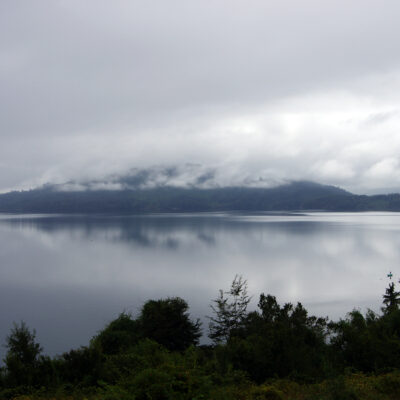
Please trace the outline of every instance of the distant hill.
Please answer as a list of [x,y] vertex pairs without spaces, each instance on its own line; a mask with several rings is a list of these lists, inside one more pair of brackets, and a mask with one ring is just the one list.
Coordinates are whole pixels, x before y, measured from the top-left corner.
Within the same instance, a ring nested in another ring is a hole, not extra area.
[[278,211],[311,210],[342,211],[400,211],[400,194],[366,196],[352,194],[340,188],[305,181],[301,181],[270,188],[229,187],[208,189],[190,188],[180,188],[168,186],[148,189],[100,190],[60,191],[55,187],[49,186],[27,191],[15,191],[0,195],[0,212],[23,213],[140,213],[163,212],[238,211]]
[[337,187],[302,181],[271,188],[230,187],[209,189],[166,187],[147,189],[101,190],[59,191],[56,187],[49,186],[34,190],[10,192],[0,195],[0,212],[23,213],[136,213],[169,212],[224,211],[277,211],[310,210],[343,211],[400,211],[400,194],[365,196],[355,195]]

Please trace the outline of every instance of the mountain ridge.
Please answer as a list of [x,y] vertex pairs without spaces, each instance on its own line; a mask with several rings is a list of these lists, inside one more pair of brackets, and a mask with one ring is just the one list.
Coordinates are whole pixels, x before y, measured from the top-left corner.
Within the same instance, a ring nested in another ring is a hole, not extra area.
[[296,181],[270,188],[242,187],[237,186],[214,188],[206,188],[161,186],[147,189],[89,190],[71,190],[67,191],[57,190],[57,186],[49,185],[27,191],[16,191],[0,194],[0,212],[7,213],[134,213],[179,212],[244,211],[291,211],[310,210],[333,211],[400,211],[400,194],[378,195],[371,196],[363,195],[356,195],[335,186],[321,184],[309,181]]

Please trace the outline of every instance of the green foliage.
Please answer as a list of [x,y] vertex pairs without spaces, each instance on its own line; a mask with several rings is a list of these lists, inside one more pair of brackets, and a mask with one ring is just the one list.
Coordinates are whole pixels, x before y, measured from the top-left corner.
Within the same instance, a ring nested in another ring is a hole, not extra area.
[[247,315],[247,307],[251,299],[247,294],[247,281],[240,276],[236,275],[228,291],[219,290],[219,296],[212,302],[215,304],[211,304],[211,308],[215,316],[209,317],[210,321],[209,328],[209,337],[216,343],[226,343],[230,337],[238,333],[243,326],[243,324]]
[[141,340],[145,338],[153,340],[171,350],[181,351],[193,344],[197,344],[201,333],[199,320],[194,322],[190,319],[188,311],[188,305],[185,300],[177,297],[157,300],[150,300],[144,304],[137,319],[133,319],[131,315],[126,313],[121,313],[116,319],[112,321],[96,336],[92,340],[92,345],[99,346],[104,354],[109,355],[114,355],[126,352],[131,347],[135,345]]
[[267,385],[259,385],[261,386],[255,387],[251,390],[251,398],[254,400],[283,400],[284,396],[282,392],[275,388],[275,387]]
[[357,400],[357,396],[354,389],[348,384],[343,376],[340,376],[327,382],[327,389],[328,395],[329,400]]
[[381,310],[386,314],[398,310],[400,302],[400,292],[395,291],[395,286],[393,282],[391,282],[386,290],[386,292],[383,296],[383,304],[386,306]]
[[92,340],[92,344],[100,346],[104,354],[110,355],[119,353],[124,351],[138,342],[141,337],[140,327],[138,321],[134,320],[130,314],[122,313],[116,319],[111,322],[96,336]]
[[35,331],[31,332],[24,323],[15,325],[7,339],[7,352],[4,368],[0,369],[0,398],[53,399],[124,400],[156,399],[195,400],[205,399],[222,400],[290,400],[394,400],[400,398],[400,311],[396,304],[397,296],[394,285],[390,285],[384,298],[385,307],[381,316],[369,310],[365,315],[355,309],[340,321],[327,323],[327,319],[310,316],[301,303],[280,305],[274,296],[261,294],[257,311],[247,312],[248,298],[246,281],[236,275],[229,291],[220,293],[219,301],[214,302],[214,339],[217,344],[210,346],[197,346],[200,333],[199,322],[190,321],[187,303],[178,297],[145,302],[136,320],[126,313],[121,314],[94,337],[89,346],[73,350],[53,359],[41,355],[41,348],[35,339]]
[[90,347],[81,347],[80,349],[72,350],[63,354],[57,365],[60,376],[63,381],[74,384],[80,384],[84,386],[95,386],[102,375],[104,357],[99,348],[94,346]]
[[155,400],[172,400],[176,398],[176,394],[173,389],[173,382],[170,375],[163,371],[155,369],[145,369],[135,376],[131,383],[131,389],[134,395],[135,400],[146,400],[150,399]]
[[128,390],[119,385],[110,385],[103,383],[102,388],[99,392],[99,397],[103,400],[136,400],[136,398],[134,394],[129,392]]
[[185,300],[178,297],[158,300],[151,300],[145,303],[142,309],[138,319],[141,331],[143,337],[151,339],[161,344],[171,351],[180,351],[184,350],[193,344],[197,344],[201,335],[200,324],[199,319],[195,322],[190,320],[188,310],[188,305]]
[[341,364],[342,368],[351,367],[359,371],[366,372],[378,372],[386,370],[389,368],[400,368],[400,310],[394,310],[379,317],[370,310],[364,317],[359,310],[353,310],[346,318],[330,324],[330,329],[333,334],[331,337],[331,345],[336,357],[336,362]]
[[386,374],[376,377],[374,384],[374,386],[379,393],[391,395],[396,398],[400,398],[400,373],[398,370],[397,372]]
[[199,348],[191,347],[184,353],[178,352],[170,352],[158,343],[145,339],[129,349],[128,353],[110,356],[106,364],[107,371],[111,368],[114,372],[112,381],[104,374],[102,385],[109,395],[116,392],[115,386],[119,388],[124,392],[129,393],[141,398],[147,396],[190,400],[194,398],[207,398],[212,386],[212,381],[208,374],[206,365],[208,361]]
[[40,344],[35,341],[36,337],[36,333],[33,329],[32,333],[23,321],[18,326],[15,322],[10,334],[6,337],[6,347],[8,351],[4,360],[6,367],[6,379],[8,386],[12,387],[22,385],[32,386],[36,384],[37,370],[40,363],[40,354],[42,351]]
[[260,312],[249,313],[243,322],[240,334],[230,338],[224,349],[225,355],[234,368],[246,371],[253,380],[260,383],[269,377],[276,376],[284,377],[291,376],[297,379],[305,379],[309,377],[317,378],[323,376],[327,346],[325,341],[326,333],[326,319],[313,317],[309,317],[303,306],[299,303],[294,307],[290,302],[281,307],[273,296],[261,294],[259,304]]

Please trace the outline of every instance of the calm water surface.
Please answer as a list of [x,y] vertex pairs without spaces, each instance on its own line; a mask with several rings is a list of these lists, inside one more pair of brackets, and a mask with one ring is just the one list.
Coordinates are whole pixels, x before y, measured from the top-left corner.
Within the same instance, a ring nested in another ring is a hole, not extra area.
[[[379,310],[382,295],[388,282],[386,275],[391,269],[397,282],[400,277],[400,213],[311,213],[306,215],[204,214],[125,216],[0,215],[0,339],[3,343],[14,321],[24,320],[31,327],[36,329],[38,339],[47,354],[54,355],[78,346],[88,344],[89,339],[109,321],[125,310],[135,314],[146,300],[179,295],[188,301],[192,315],[206,321],[204,316],[210,314],[209,304],[220,288],[228,288],[235,274],[242,274],[248,281],[250,294],[254,295],[252,307],[256,306],[260,292],[274,294],[280,302],[301,302],[314,314],[338,319],[353,308]],[[4,349],[0,349],[0,357],[4,356]]]

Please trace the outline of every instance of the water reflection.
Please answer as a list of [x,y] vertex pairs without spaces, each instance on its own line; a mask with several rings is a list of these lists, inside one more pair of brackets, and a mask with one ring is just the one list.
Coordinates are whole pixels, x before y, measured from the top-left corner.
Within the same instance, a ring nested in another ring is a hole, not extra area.
[[212,214],[123,216],[0,216],[0,318],[1,338],[5,337],[14,321],[24,320],[37,330],[38,336],[47,353],[55,354],[87,342],[104,324],[123,310],[131,310],[134,314],[146,299],[180,295],[189,302],[193,316],[202,318],[209,313],[209,301],[215,297],[219,288],[227,287],[236,273],[242,274],[249,281],[249,291],[255,294],[253,307],[260,292],[275,294],[280,301],[302,301],[312,312],[337,318],[354,307],[379,309],[382,294],[386,285],[386,273],[391,269],[395,274],[400,258],[400,215],[387,213],[345,214],[314,213],[309,215],[272,215]]

